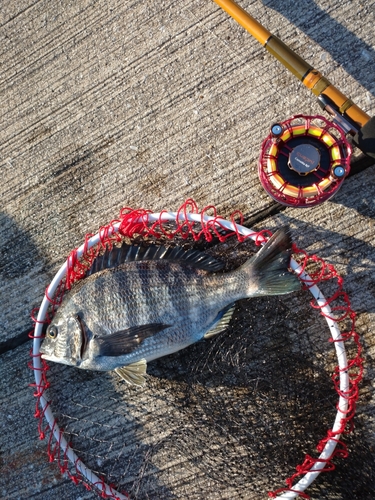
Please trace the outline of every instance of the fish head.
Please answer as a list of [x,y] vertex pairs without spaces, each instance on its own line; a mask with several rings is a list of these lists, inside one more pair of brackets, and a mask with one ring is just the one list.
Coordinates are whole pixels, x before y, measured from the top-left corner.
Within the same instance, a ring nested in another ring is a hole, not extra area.
[[72,366],[78,366],[81,364],[83,355],[87,345],[86,331],[80,316],[76,314],[67,316],[57,314],[47,328],[46,335],[40,347],[40,352],[43,359]]

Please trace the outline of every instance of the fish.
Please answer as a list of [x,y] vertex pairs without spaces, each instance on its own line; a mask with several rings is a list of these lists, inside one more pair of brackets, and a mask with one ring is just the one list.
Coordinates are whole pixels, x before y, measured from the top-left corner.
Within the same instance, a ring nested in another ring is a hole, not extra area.
[[104,371],[114,371],[129,384],[144,386],[148,362],[183,349],[196,342],[215,336],[227,328],[232,317],[236,301],[246,298],[292,293],[300,288],[300,280],[289,269],[292,243],[289,230],[283,226],[246,262],[233,271],[223,272],[224,264],[209,254],[194,249],[186,250],[181,247],[169,247],[153,245],[146,247],[124,244],[120,247],[114,246],[95,259],[85,278],[78,281],[64,297],[47,329],[39,351],[43,359],[89,370]]

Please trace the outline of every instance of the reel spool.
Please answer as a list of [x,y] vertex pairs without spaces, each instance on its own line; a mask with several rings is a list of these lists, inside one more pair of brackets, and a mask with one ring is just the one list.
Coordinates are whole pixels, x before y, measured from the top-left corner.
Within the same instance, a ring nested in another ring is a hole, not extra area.
[[258,170],[260,181],[267,193],[276,201],[286,206],[301,207],[309,207],[317,205],[330,198],[335,194],[348,174],[350,169],[351,148],[342,129],[322,116],[297,115],[285,121],[272,125],[270,133],[262,144]]

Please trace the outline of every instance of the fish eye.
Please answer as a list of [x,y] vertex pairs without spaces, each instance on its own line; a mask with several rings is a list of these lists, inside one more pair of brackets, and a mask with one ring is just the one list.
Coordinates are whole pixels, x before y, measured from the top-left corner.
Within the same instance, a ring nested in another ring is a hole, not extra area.
[[56,326],[52,325],[50,325],[47,330],[47,337],[52,338],[50,339],[54,339],[56,338],[58,334],[58,330]]

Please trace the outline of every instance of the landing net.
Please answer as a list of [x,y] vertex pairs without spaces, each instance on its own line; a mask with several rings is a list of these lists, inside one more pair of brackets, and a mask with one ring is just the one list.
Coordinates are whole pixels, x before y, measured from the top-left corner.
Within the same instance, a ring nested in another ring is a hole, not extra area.
[[229,221],[219,217],[213,205],[199,211],[193,200],[188,200],[175,212],[123,209],[118,219],[101,228],[96,235],[87,235],[83,244],[71,253],[46,290],[41,306],[32,313],[35,324],[31,366],[35,376],[36,416],[40,438],[46,441],[49,460],[74,482],[98,493],[103,498],[123,499],[216,498],[309,498],[305,491],[322,472],[334,471],[336,460],[349,455],[341,436],[351,431],[363,368],[358,335],[355,331],[355,315],[343,286],[343,281],[334,268],[318,257],[295,247],[291,267],[302,282],[304,290],[291,296],[240,300],[229,329],[216,337],[149,364],[146,388],[129,387],[114,374],[92,372],[56,364],[47,365],[39,353],[45,324],[50,322],[65,292],[83,277],[96,256],[104,249],[125,240],[145,244],[150,242],[199,248],[226,262],[226,270],[236,268],[272,234],[268,231],[256,231],[244,227],[242,214],[235,212]]

